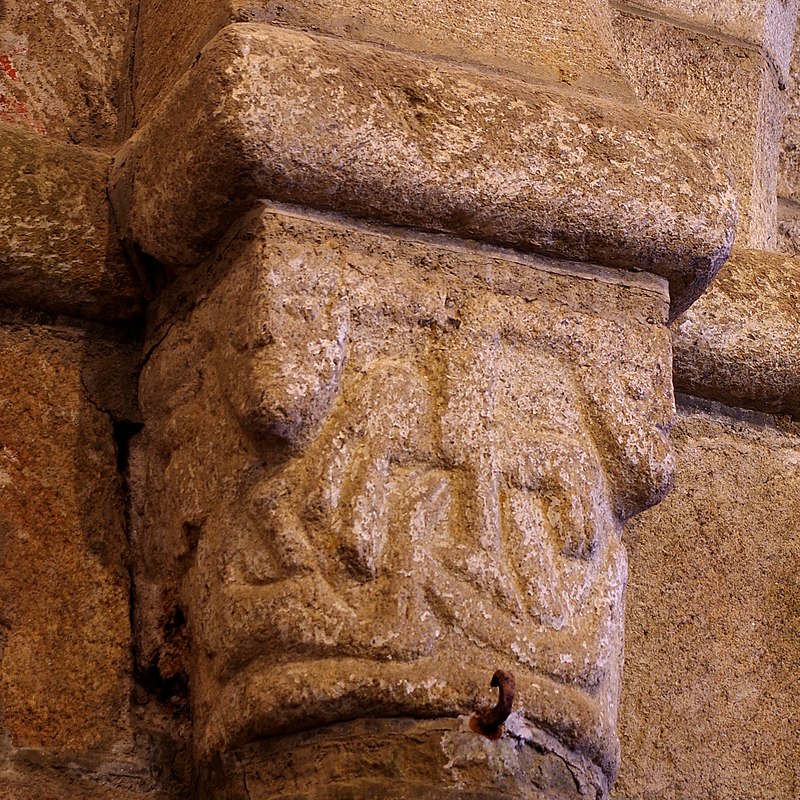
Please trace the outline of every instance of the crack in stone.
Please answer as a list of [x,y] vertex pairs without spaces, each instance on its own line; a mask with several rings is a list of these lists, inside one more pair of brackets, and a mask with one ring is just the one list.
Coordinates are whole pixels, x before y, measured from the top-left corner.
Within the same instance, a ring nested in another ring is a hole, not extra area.
[[252,796],[248,786],[246,770],[245,769],[242,760],[238,754],[234,753],[234,758],[239,769],[241,771],[242,785],[245,795],[248,800],[252,800]]

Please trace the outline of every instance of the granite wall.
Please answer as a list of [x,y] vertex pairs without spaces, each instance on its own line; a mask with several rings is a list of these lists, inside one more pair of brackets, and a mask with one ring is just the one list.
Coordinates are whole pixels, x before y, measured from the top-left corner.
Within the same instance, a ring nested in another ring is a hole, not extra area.
[[[796,0],[500,3],[439,0],[287,3],[64,0],[40,4],[0,0],[0,342],[0,797],[16,800],[319,797],[723,799],[781,800],[800,793],[798,700],[800,594],[795,490],[800,402],[798,340]],[[514,672],[518,694],[499,740],[474,732],[470,716],[490,699],[493,669]]]

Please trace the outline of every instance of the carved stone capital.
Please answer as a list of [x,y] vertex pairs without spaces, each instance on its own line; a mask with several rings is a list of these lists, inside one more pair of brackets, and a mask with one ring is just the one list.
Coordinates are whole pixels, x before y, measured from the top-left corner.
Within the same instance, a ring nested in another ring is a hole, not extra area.
[[515,672],[519,701],[510,729],[531,731],[537,752],[561,748],[582,764],[582,779],[602,796],[619,763],[616,721],[622,650],[626,560],[621,522],[661,498],[669,488],[672,463],[667,437],[673,413],[666,285],[660,279],[361,226],[357,223],[265,207],[249,215],[197,278],[187,314],[173,323],[142,371],[140,390],[145,426],[134,449],[134,516],[139,650],[146,670],[175,652],[174,619],[186,617],[190,647],[183,665],[190,675],[196,746],[202,770],[260,741],[358,718],[450,719],[457,741],[479,735],[461,731],[455,718],[474,712],[496,667]]

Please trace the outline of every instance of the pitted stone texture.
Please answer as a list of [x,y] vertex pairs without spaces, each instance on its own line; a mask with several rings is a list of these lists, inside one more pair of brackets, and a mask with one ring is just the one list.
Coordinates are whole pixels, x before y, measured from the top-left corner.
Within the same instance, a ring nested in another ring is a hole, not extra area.
[[0,5],[0,122],[25,128],[59,141],[95,146],[111,144],[117,137],[121,82],[125,71],[126,43],[129,25],[130,3],[125,0],[56,0],[32,3],[27,0],[4,0]]
[[738,406],[776,413],[800,414],[800,260],[777,254],[735,249],[733,255],[723,268],[706,294],[690,309],[673,323],[674,375],[676,388],[680,391]]
[[118,785],[123,782],[119,776],[108,776],[106,782],[91,776],[82,775],[74,769],[57,771],[43,773],[37,769],[29,773],[8,769],[0,769],[0,797],[9,800],[173,800],[175,799],[155,789],[129,788]]
[[159,102],[212,37],[228,23],[258,21],[438,56],[459,62],[469,62],[594,93],[612,94],[633,99],[633,93],[618,68],[607,0],[574,0],[567,5],[557,0],[539,0],[535,5],[504,0],[488,5],[480,0],[416,0],[400,3],[383,0],[312,0],[275,3],[246,0],[190,0],[181,4],[181,13],[176,14],[171,0],[143,0],[139,13],[136,95],[138,121],[145,123]]
[[664,503],[632,522],[625,531],[630,557],[621,729],[623,745],[622,769],[614,796],[619,800],[706,800],[711,797],[768,800],[797,796],[797,748],[800,712],[796,688],[800,665],[800,587],[800,539],[796,536],[800,490],[800,438],[796,429],[780,429],[761,422],[684,409],[673,432],[678,467],[674,491]]
[[790,256],[800,256],[800,206],[793,201],[779,200],[779,247],[780,251]]
[[5,177],[0,190],[0,295],[4,304],[26,306],[48,311],[98,319],[115,320],[134,316],[142,311],[141,293],[123,258],[117,235],[110,219],[111,209],[106,194],[107,176],[111,161],[109,156],[68,145],[62,145],[5,125],[0,125],[0,153]]
[[127,561],[123,499],[110,417],[98,410],[83,384],[82,371],[103,346],[77,331],[53,331],[19,324],[0,327],[0,489],[0,595],[2,646],[0,661],[0,715],[9,746],[54,751],[107,751],[122,756],[132,745],[128,714],[131,667]]
[[764,51],[785,80],[792,51],[798,7],[797,0],[699,0],[612,0],[612,6],[635,14],[650,13],[677,25],[686,24],[694,28],[707,28],[711,34],[717,32],[756,46]]
[[798,42],[793,54],[785,101],[786,105],[786,114],[780,148],[780,159],[778,175],[778,191],[779,197],[788,199],[795,204],[800,203],[800,42]]
[[740,213],[736,243],[755,249],[777,250],[777,166],[784,111],[784,100],[774,72],[761,52],[723,38],[718,38],[661,21],[648,19],[629,13],[618,13],[615,19],[622,61],[630,80],[644,103],[653,108],[694,120],[719,134],[723,149],[730,160],[736,179]]
[[[142,372],[140,394],[146,426],[135,442],[133,469],[137,639],[143,669],[191,673],[196,742],[201,759],[261,738],[364,716],[440,717],[472,712],[479,688],[498,667],[513,669],[530,720],[613,775],[616,767],[615,721],[621,651],[625,553],[620,541],[621,521],[664,496],[670,481],[671,370],[664,284],[656,279],[479,248],[459,247],[437,236],[419,240],[263,208],[223,247],[213,286],[198,293],[188,317],[173,321]],[[188,633],[192,641],[191,667],[175,656]]]
[[221,771],[200,780],[209,797],[219,800],[284,800],[301,797],[305,800],[329,800],[342,797],[351,800],[507,800],[600,800],[607,797],[605,780],[597,768],[562,748],[554,739],[529,728],[521,714],[515,713],[508,719],[503,736],[495,742],[470,731],[467,717],[422,721],[407,719],[360,720],[250,745],[224,757]]
[[235,219],[262,197],[427,229],[625,269],[650,271],[670,279],[674,313],[694,300],[729,254],[736,217],[734,188],[715,141],[683,120],[601,101],[532,88],[524,84],[371,47],[284,31],[267,25],[233,25],[218,35],[148,126],[135,136],[116,160],[113,195],[132,236],[148,253],[169,264],[197,264]]

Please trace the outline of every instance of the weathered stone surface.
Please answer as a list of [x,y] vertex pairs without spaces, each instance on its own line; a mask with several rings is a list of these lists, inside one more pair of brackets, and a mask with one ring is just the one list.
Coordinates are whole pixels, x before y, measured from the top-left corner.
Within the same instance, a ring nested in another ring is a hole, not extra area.
[[74,146],[57,144],[35,135],[0,124],[0,157],[4,170],[4,180],[0,189],[0,302],[91,318],[113,320],[131,317],[141,312],[141,293],[122,255],[106,193],[107,176],[111,161],[109,156]]
[[0,768],[0,797],[9,800],[177,800],[176,794],[171,796],[152,787],[152,781],[143,781],[132,778],[123,772],[113,773],[102,776],[84,774],[74,764],[70,767],[66,765],[59,770],[35,770],[27,771],[10,768]]
[[594,93],[617,94],[633,99],[633,94],[617,64],[608,3],[578,0],[566,6],[559,0],[542,0],[534,6],[503,0],[489,8],[480,0],[423,0],[402,4],[379,0],[363,3],[356,0],[314,0],[306,3],[289,3],[277,8],[268,4],[266,12],[253,10],[252,5],[239,2],[241,18],[262,19],[276,24],[333,34],[451,58],[460,62],[473,62]]
[[219,34],[150,124],[133,138],[116,160],[113,197],[131,235],[148,253],[169,264],[196,264],[235,219],[262,197],[428,229],[626,269],[651,271],[670,279],[674,312],[692,302],[728,255],[736,216],[731,180],[714,140],[678,118],[531,87],[521,83],[376,48],[285,31],[266,25],[232,25]]
[[626,654],[621,721],[624,760],[614,796],[619,800],[706,800],[712,798],[772,800],[797,796],[797,748],[800,713],[796,690],[800,664],[800,586],[800,540],[796,535],[800,493],[800,438],[796,429],[782,430],[765,423],[688,409],[681,412],[672,436],[678,465],[675,488],[667,500],[628,525],[625,532],[630,558],[626,629]]
[[468,718],[418,721],[406,719],[359,720],[251,745],[225,757],[218,774],[200,783],[211,797],[227,800],[278,800],[301,797],[305,800],[329,800],[333,798],[376,798],[391,800],[597,800],[605,796],[603,782],[590,765],[562,747],[556,740],[528,727],[522,715],[514,713],[507,722],[504,735],[496,742],[474,734],[469,728]]
[[778,197],[777,192],[781,134],[786,112],[784,91],[780,91],[770,71],[766,70],[758,107],[759,120],[755,137],[756,146],[753,163],[753,181],[750,200],[750,226],[748,240],[742,239],[741,244],[757,249],[775,252],[780,250],[778,224]]
[[187,0],[177,15],[172,0],[142,0],[139,13],[136,97],[138,121],[145,123],[159,101],[188,68],[206,43],[228,23],[260,21],[438,56],[460,62],[472,62],[532,79],[548,81],[594,93],[613,94],[633,99],[633,93],[618,68],[607,0],[573,0],[567,6],[559,0],[540,0],[534,6],[503,0],[488,7],[480,0],[417,0],[401,3],[384,0],[309,0],[305,2],[254,2],[250,0]]
[[631,82],[645,104],[656,109],[692,119],[719,133],[721,143],[735,173],[740,214],[736,240],[741,246],[770,250],[777,250],[777,212],[776,183],[778,152],[784,113],[783,99],[775,73],[761,51],[727,39],[680,27],[666,21],[653,20],[630,13],[618,13],[615,18],[622,62]]
[[112,421],[136,420],[135,369],[141,347],[127,337],[104,326],[58,327],[39,324],[42,315],[4,310],[0,341],[0,511],[0,798],[25,800],[179,800],[168,759],[160,753],[147,726],[135,724],[136,711],[129,708],[132,676],[127,545],[124,529],[124,497]]
[[[266,208],[252,215],[224,248],[206,283],[189,301],[194,310],[153,333],[157,345],[142,373],[140,394],[146,426],[134,443],[133,486],[138,651],[142,670],[190,674],[196,740],[200,761],[251,741],[359,717],[450,717],[474,711],[478,693],[497,667],[514,669],[525,718],[613,776],[617,764],[615,721],[621,651],[625,553],[620,542],[621,521],[665,494],[672,470],[667,437],[672,407],[666,292],[659,279],[452,243],[438,236],[419,239]],[[178,657],[188,634],[192,658]]]
[[95,346],[80,338],[28,330],[25,326],[1,329],[0,372],[4,392],[0,402],[0,532],[1,539],[0,601],[3,611],[3,646],[0,674],[3,725],[13,746],[70,750],[128,748],[130,734],[126,714],[130,675],[128,608],[128,584],[122,498],[110,421],[87,397],[81,378],[81,368]]
[[138,753],[133,756],[128,752],[113,751],[78,752],[71,750],[42,750],[22,747],[6,754],[0,767],[0,797],[16,800],[126,800],[182,800],[186,794],[173,786],[166,788],[159,785],[158,777],[163,766],[152,759],[153,753]]
[[[303,791],[329,797],[601,798],[617,764],[616,719],[625,556],[619,541],[622,520],[663,495],[669,482],[670,369],[663,280],[555,260],[553,254],[661,274],[672,283],[673,312],[692,300],[728,253],[734,196],[715,144],[687,123],[638,107],[620,70],[606,0],[565,2],[247,0],[0,0],[0,155],[7,170],[0,201],[0,544],[0,799],[5,800],[163,800],[284,796]],[[796,797],[797,637],[796,431],[687,411],[679,432],[684,478],[664,517],[628,530],[634,561],[623,800],[781,800]],[[775,155],[792,0],[643,0],[634,25],[619,22],[627,70],[651,102],[721,134],[745,200],[741,244],[774,247]],[[712,293],[675,327],[675,380],[686,390],[757,408],[799,414],[796,262],[743,250]],[[142,309],[105,203],[108,156],[118,138],[117,104],[130,91],[148,128],[132,145],[117,197],[133,190],[133,232],[179,276],[154,305],[144,396],[150,419],[136,446],[136,631],[141,683],[131,687],[125,547],[111,420],[137,420],[134,352],[98,329],[45,329],[7,311],[8,304],[104,320],[124,320]],[[520,676],[519,710],[498,743],[467,735],[456,717],[477,707],[495,666],[511,666]],[[793,107],[784,139],[780,230],[795,253],[800,235]],[[191,673],[198,756],[216,784],[190,780],[183,678]],[[267,196],[307,207],[272,209],[241,232],[229,223]],[[122,53],[129,6],[139,13],[139,40],[128,77]],[[157,105],[207,42],[233,20],[242,23],[216,40],[157,115]],[[417,228],[379,229],[308,208]],[[497,244],[551,254],[548,258],[496,249]],[[197,265],[226,236],[216,262]],[[422,228],[491,243],[456,242]]]
[[688,25],[693,28],[708,28],[710,33],[717,32],[761,48],[785,80],[793,45],[798,7],[797,0],[708,0],[619,0],[611,0],[614,7],[639,15],[651,13],[657,19],[665,19],[671,24]]
[[779,221],[778,225],[779,235],[779,248],[781,252],[791,256],[800,256],[800,206],[792,201],[781,200],[779,202]]
[[238,20],[239,3],[231,0],[185,0],[182,4],[183,13],[175,13],[174,0],[140,0],[135,48],[141,56],[135,65],[136,77],[133,89],[133,119],[135,127],[146,123],[183,73],[190,67],[204,46],[227,24]]
[[793,54],[785,99],[786,107],[786,113],[780,148],[780,159],[778,173],[778,193],[780,197],[788,199],[796,203],[800,203],[800,42]]
[[690,309],[673,324],[674,371],[676,388],[687,393],[766,411],[800,415],[800,260],[777,254],[735,249],[733,255],[720,272],[708,292]]
[[83,384],[83,372],[96,353],[104,353],[102,344],[77,331],[52,331],[20,324],[0,327],[0,490],[0,608],[3,646],[0,661],[0,715],[9,747],[56,751],[107,751],[122,757],[133,746],[127,713],[131,668],[124,504],[110,417],[98,410]]
[[126,57],[125,48],[129,25],[130,3],[125,0],[56,0],[32,3],[27,0],[4,0],[0,5],[0,122],[27,128],[56,140],[86,145],[101,146],[115,141],[118,129],[118,110]]

